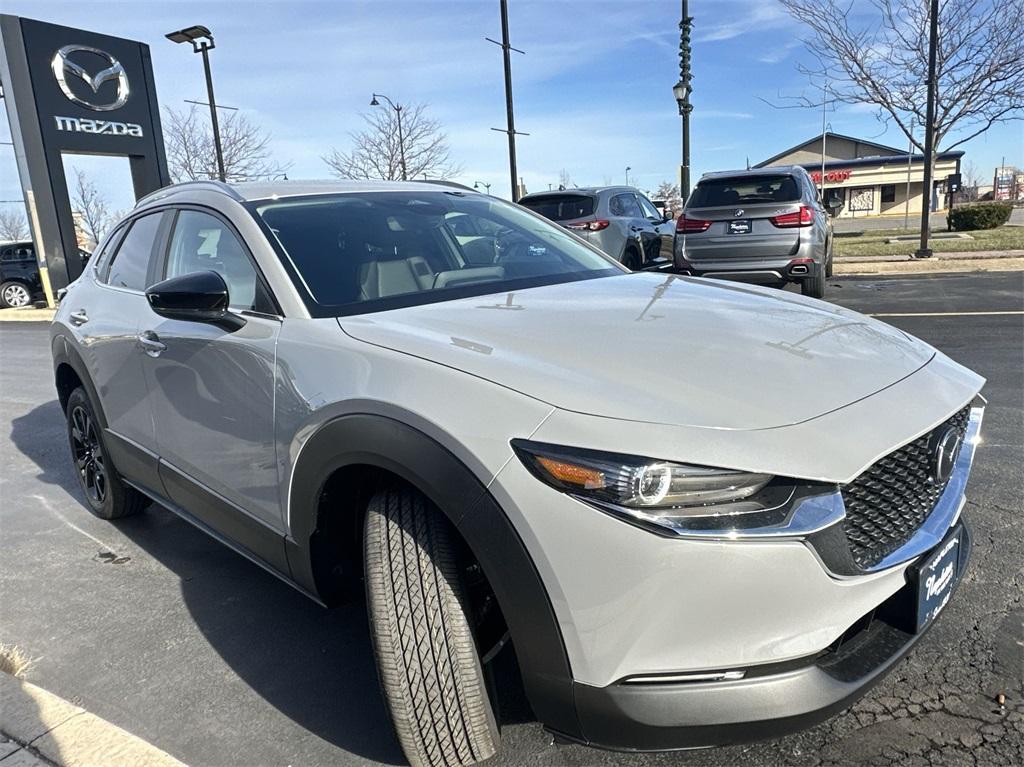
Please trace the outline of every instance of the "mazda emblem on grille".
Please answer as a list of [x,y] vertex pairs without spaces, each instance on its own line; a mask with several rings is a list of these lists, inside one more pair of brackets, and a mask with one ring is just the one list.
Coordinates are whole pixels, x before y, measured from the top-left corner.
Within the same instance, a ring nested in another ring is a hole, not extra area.
[[950,478],[962,441],[962,434],[957,428],[950,426],[941,433],[937,440],[933,449],[931,473],[934,481],[939,484],[943,484]]

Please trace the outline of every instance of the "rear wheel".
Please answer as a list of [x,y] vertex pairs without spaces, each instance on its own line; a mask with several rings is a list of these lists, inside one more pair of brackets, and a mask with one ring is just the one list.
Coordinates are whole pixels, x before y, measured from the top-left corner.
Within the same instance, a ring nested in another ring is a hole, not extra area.
[[641,262],[639,252],[631,247],[627,248],[623,256],[622,262],[624,266],[633,271],[637,271],[641,266]]
[[16,281],[8,281],[0,285],[0,305],[7,308],[19,308],[31,305],[32,299],[31,292],[27,286],[20,282]]
[[456,538],[448,520],[419,493],[401,485],[379,490],[368,503],[364,536],[366,591],[370,626],[381,688],[403,751],[413,767],[455,767],[477,763],[496,754],[499,736],[473,634],[464,583],[456,555]]
[[102,429],[91,402],[84,388],[78,387],[69,396],[66,413],[68,434],[75,471],[91,512],[98,517],[109,520],[132,515],[143,509],[149,502],[145,496],[123,482],[110,458],[102,437]]
[[801,291],[803,295],[819,299],[824,298],[825,288],[824,265],[815,266],[812,272],[801,283]]

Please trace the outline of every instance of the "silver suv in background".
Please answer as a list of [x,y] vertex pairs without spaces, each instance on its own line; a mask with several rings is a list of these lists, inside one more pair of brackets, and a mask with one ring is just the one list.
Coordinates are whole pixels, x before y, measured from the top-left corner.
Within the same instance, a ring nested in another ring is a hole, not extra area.
[[833,249],[831,217],[837,209],[826,209],[810,176],[801,166],[788,166],[708,173],[703,176],[689,197],[676,224],[675,267],[695,275],[735,279],[783,287],[788,282],[799,283],[803,294],[817,298],[824,297],[825,279],[832,274]]
[[583,188],[529,194],[519,200],[519,204],[569,229],[630,269],[637,270],[659,258],[671,260],[674,234],[671,218],[663,213],[639,190],[626,186]]

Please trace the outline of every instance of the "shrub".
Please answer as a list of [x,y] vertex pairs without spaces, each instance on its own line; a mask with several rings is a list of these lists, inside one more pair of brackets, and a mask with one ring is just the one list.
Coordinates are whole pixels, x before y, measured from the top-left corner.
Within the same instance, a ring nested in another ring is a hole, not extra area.
[[1006,224],[1009,219],[1012,209],[1012,204],[1004,202],[986,202],[955,207],[949,213],[946,220],[950,231],[962,231],[986,229],[993,229]]

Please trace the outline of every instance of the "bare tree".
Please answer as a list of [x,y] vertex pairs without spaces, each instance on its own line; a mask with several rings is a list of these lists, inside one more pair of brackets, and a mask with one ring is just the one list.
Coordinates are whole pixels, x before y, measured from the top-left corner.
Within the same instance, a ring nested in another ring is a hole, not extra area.
[[[95,246],[107,232],[122,216],[123,212],[111,210],[107,199],[82,169],[76,169],[74,187],[71,192],[72,211],[76,219],[76,228],[80,229],[81,234]],[[89,246],[89,242],[79,242],[83,246]]]
[[352,149],[346,153],[335,149],[322,158],[336,176],[348,179],[370,179],[393,180],[402,178],[402,153],[403,147],[408,180],[425,177],[437,179],[446,179],[459,174],[462,168],[452,162],[446,136],[439,121],[428,116],[425,105],[409,105],[402,108],[401,114],[402,142],[399,142],[398,115],[392,108],[379,108],[362,116],[368,127],[362,131],[351,133]]
[[666,209],[666,213],[675,218],[682,212],[683,205],[678,184],[674,184],[670,181],[664,181],[659,184],[655,195],[656,199],[665,201]]
[[[800,68],[807,75],[820,78],[824,73],[832,96],[841,103],[873,105],[882,123],[894,122],[913,144],[923,152],[926,115],[929,32],[929,3],[918,0],[871,0],[872,18],[866,18],[863,12],[868,3],[849,0],[780,0],[792,16],[809,27],[810,33],[804,44],[817,60],[819,68]],[[938,97],[933,135],[936,151],[947,151],[987,131],[994,124],[1024,117],[1024,0],[1002,0],[982,3],[975,0],[941,0],[937,57]],[[803,106],[812,106],[813,99],[800,97]]]
[[[204,179],[215,179],[218,175],[214,141],[209,116],[193,105],[188,111],[181,111],[170,108],[164,110],[163,130],[169,170],[174,182]],[[253,123],[242,112],[230,111],[219,120],[225,172],[228,181],[248,181],[272,178],[286,173],[291,164],[279,164],[272,158],[271,135]]]
[[18,208],[6,207],[0,210],[0,240],[23,240],[29,237],[29,230],[26,218],[24,212]]
[[559,189],[563,190],[568,189],[572,186],[572,183],[570,175],[567,170],[563,168],[559,174]]

